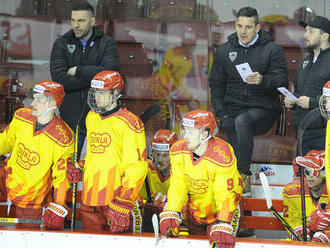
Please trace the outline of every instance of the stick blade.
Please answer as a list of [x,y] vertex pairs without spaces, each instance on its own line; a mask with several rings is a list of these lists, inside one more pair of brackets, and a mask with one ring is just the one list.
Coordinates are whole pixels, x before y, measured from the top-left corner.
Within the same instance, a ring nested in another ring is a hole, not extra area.
[[140,115],[140,118],[144,124],[146,122],[154,116],[158,114],[160,112],[161,108],[159,104],[154,104],[150,106]]
[[259,173],[260,178],[262,186],[265,196],[268,209],[271,209],[272,207],[272,197],[271,193],[270,188],[267,177],[266,176],[262,171],[261,173]]
[[158,218],[156,214],[153,214],[152,217],[152,223],[155,236],[156,241],[156,245],[158,244],[159,230]]

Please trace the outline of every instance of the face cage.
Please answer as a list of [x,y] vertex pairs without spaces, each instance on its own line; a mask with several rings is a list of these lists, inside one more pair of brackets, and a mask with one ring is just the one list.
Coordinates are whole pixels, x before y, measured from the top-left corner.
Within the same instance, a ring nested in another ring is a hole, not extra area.
[[[107,102],[106,98],[108,97],[107,92],[111,92],[110,91],[91,88],[90,88],[88,92],[88,97],[87,102],[90,108],[95,112],[99,114],[103,114],[111,110],[110,108],[116,99],[115,100],[113,95],[114,93],[112,90],[111,93],[110,98]],[[98,107],[97,100],[100,104],[101,101],[103,106],[102,107]],[[96,97],[97,93],[98,95],[96,99]],[[105,104],[108,103],[107,105]]]
[[[319,109],[320,107],[321,114],[325,119],[330,120],[330,102],[327,101],[330,101],[330,96],[327,96],[323,95],[320,97],[319,104]],[[328,106],[329,109],[327,109],[327,104]]]

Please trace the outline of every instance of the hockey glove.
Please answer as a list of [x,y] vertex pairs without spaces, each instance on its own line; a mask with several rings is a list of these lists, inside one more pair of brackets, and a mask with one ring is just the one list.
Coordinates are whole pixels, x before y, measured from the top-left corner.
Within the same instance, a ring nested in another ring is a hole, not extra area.
[[107,211],[108,223],[110,227],[109,229],[111,233],[117,233],[127,231],[129,230],[130,218],[130,214],[135,205],[132,201],[118,198],[114,198],[111,202]]
[[234,248],[235,246],[235,238],[232,233],[233,232],[233,228],[227,223],[221,223],[219,224],[215,224],[211,227],[210,234],[209,242],[211,246],[211,247],[226,248]]
[[[303,238],[303,227],[301,226],[296,226],[298,227],[294,228],[295,233],[300,237]],[[307,241],[310,241],[310,231],[307,227],[306,231],[307,233]],[[291,234],[291,240],[295,241],[299,241],[298,240],[295,236]]]
[[172,211],[166,211],[161,213],[160,212],[159,218],[160,216],[160,232],[162,235],[166,235],[168,234],[171,236],[179,236],[180,226],[181,221],[179,217],[179,213]]
[[[81,169],[77,168],[76,167],[73,163],[68,163],[66,174],[67,178],[70,183],[78,183],[81,179],[82,172]],[[79,167],[82,168],[83,168],[85,160],[80,160],[78,163]]]
[[310,223],[308,226],[309,229],[314,232],[321,231],[323,231],[329,228],[330,224],[330,213],[329,213],[325,210],[322,209],[320,205],[317,206],[317,207],[312,213],[310,217]]
[[314,237],[310,240],[313,242],[316,242],[329,243],[330,241],[328,237],[325,233],[321,232],[317,232],[312,236]]
[[145,207],[149,209],[154,213],[156,213],[158,215],[163,211],[166,203],[166,195],[161,194],[163,193],[158,193],[154,192],[152,195],[152,198],[153,202],[147,202],[145,203]]
[[43,216],[44,224],[45,228],[47,229],[56,230],[60,230],[64,228],[64,219],[68,213],[68,211],[64,206],[51,202],[46,209],[46,210]]

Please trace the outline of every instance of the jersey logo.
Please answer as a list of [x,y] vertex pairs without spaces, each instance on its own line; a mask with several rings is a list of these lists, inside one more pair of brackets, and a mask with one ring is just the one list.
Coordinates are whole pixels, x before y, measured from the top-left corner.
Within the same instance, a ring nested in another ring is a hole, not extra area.
[[187,182],[188,189],[191,193],[200,194],[205,193],[208,187],[209,187],[209,183],[208,180],[204,179],[195,179],[188,176],[190,175],[185,174],[185,175]]
[[230,52],[229,55],[229,59],[233,62],[234,62],[237,56],[237,52]]
[[94,153],[104,153],[106,147],[110,146],[111,142],[111,136],[107,133],[101,133],[103,134],[93,132],[89,135],[88,139],[88,143],[91,149],[91,152]]
[[219,157],[221,157],[224,159],[222,160],[228,163],[231,161],[231,157],[226,155],[226,152],[219,147],[221,146],[215,146],[213,149],[213,151],[217,153]]
[[63,129],[62,125],[56,125],[56,130],[58,130],[61,135],[62,141],[63,143],[67,143],[69,140],[69,138],[66,131]]
[[31,151],[27,148],[21,143],[18,144],[17,152],[17,156],[16,161],[18,165],[24,169],[28,170],[32,167],[30,166],[35,166],[39,164],[40,160],[40,155],[39,157],[38,153]]
[[306,67],[309,62],[310,61],[306,60],[303,62],[303,69]]
[[72,44],[68,44],[67,46],[69,53],[73,53],[75,51],[76,47],[76,45]]

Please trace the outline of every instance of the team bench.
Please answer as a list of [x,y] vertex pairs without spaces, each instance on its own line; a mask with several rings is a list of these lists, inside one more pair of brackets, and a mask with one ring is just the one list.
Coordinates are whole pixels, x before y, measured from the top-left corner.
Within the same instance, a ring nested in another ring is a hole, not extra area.
[[[274,217],[264,216],[250,216],[246,211],[252,211],[254,215],[256,211],[257,212],[269,212],[266,203],[266,199],[252,198],[242,198],[241,205],[242,211],[242,215],[240,221],[240,227],[243,228],[259,229],[270,230],[285,230],[284,226]],[[273,206],[278,212],[283,212],[283,200],[272,200]],[[76,209],[76,218],[75,218],[77,222],[81,221],[80,213],[79,208],[79,203],[81,199],[81,191],[78,191],[77,196],[77,201],[78,205]],[[6,202],[2,202],[0,206],[0,216],[7,216],[7,206]],[[72,192],[71,189],[68,193],[67,198],[68,205],[71,206],[72,196]],[[71,220],[71,207],[69,213],[67,217],[67,228]],[[16,212],[12,209],[9,217],[14,217]]]

